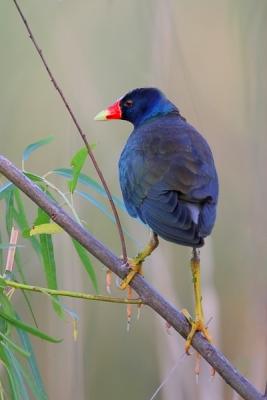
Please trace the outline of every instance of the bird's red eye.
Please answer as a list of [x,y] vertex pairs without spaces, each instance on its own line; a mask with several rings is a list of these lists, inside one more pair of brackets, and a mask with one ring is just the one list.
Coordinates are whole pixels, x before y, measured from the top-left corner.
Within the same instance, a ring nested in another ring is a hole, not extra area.
[[133,103],[133,101],[129,99],[130,100],[126,100],[124,103],[124,106],[128,108],[131,107],[132,107]]

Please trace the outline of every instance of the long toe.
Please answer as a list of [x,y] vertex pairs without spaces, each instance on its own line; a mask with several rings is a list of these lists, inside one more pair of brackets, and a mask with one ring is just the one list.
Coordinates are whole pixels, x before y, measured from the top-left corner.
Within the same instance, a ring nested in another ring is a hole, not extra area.
[[196,319],[195,321],[193,320],[189,321],[191,324],[191,329],[189,334],[187,337],[185,345],[185,351],[188,355],[189,353],[189,349],[190,349],[193,338],[196,332],[201,332],[208,342],[211,343],[212,339],[204,322],[202,319]]

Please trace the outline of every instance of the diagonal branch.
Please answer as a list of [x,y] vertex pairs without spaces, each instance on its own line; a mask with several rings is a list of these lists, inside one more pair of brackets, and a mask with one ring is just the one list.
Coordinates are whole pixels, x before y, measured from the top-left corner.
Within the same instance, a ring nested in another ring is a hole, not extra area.
[[31,40],[47,72],[49,77],[55,88],[58,92],[71,118],[79,133],[81,138],[84,143],[87,150],[89,156],[98,175],[101,182],[105,190],[113,213],[116,223],[121,243],[122,251],[123,258],[126,263],[127,259],[127,253],[124,235],[123,232],[119,216],[115,205],[110,191],[106,181],[93,153],[89,144],[87,138],[80,125],[69,103],[64,95],[62,90],[59,86],[44,56],[43,52],[39,46],[25,17],[17,1],[13,0],[13,1],[22,20],[28,33]]
[[[6,178],[12,182],[30,198],[35,203],[51,216],[51,218],[67,232],[70,236],[78,241],[86,249],[113,272],[122,279],[127,275],[128,269],[119,258],[73,219],[61,208],[39,189],[37,185],[32,182],[16,167],[7,159],[3,156],[0,156],[0,171]],[[219,350],[209,343],[206,340],[200,333],[196,333],[191,344],[221,376],[230,386],[246,400],[263,400],[267,398],[262,394],[238,371],[233,366]],[[142,301],[156,312],[182,336],[186,338],[189,332],[190,328],[189,324],[183,314],[179,311],[156,291],[153,287],[149,285],[141,275],[136,275],[130,284],[140,297]]]

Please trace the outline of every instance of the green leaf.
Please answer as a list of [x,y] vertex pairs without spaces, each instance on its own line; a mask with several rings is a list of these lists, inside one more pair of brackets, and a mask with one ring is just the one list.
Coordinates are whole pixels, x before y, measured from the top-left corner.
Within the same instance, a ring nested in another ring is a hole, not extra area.
[[3,197],[10,191],[13,190],[14,186],[14,184],[10,182],[8,182],[6,183],[1,186],[0,187],[0,200],[4,198]]
[[45,234],[50,234],[62,233],[63,231],[63,230],[60,226],[55,223],[44,223],[46,224],[37,225],[30,229],[29,235],[31,236]]
[[[25,230],[29,229],[29,225],[27,219],[23,201],[22,202],[20,191],[16,188],[14,191],[15,202],[16,208],[13,212],[14,219],[22,232]],[[40,246],[38,241],[35,237],[31,237],[30,240],[31,243],[38,256],[40,255]]]
[[37,215],[37,216],[34,222],[34,225],[39,225],[43,224],[51,222],[50,221],[50,217],[45,211],[40,208],[38,208]]
[[[92,189],[99,194],[106,198],[107,198],[107,195],[105,191],[101,185],[93,179],[86,175],[82,173],[81,172],[78,178],[78,182]],[[70,179],[72,178],[72,170],[70,169],[64,168],[60,168],[52,171],[55,175],[61,176],[65,178]],[[127,211],[122,200],[116,196],[112,196],[112,198],[116,206],[122,211],[126,213],[127,213]]]
[[109,211],[105,205],[97,200],[89,194],[85,192],[78,190],[76,190],[75,193],[76,193],[92,204],[92,205],[96,207],[113,222],[115,223],[115,219],[112,213],[110,212]]
[[[54,252],[52,239],[51,235],[45,234],[44,234],[40,236],[40,240],[41,250],[43,262],[48,288],[54,289],[58,289],[57,280],[56,269],[56,265],[54,256]],[[59,316],[62,317],[63,315],[62,307],[58,304],[53,302],[53,305],[54,309]]]
[[[14,314],[10,301],[8,300],[6,296],[3,292],[3,290],[0,290],[0,303],[3,308],[4,306],[4,311],[8,310],[11,315]],[[15,257],[16,266],[23,283],[26,283],[24,272],[22,267],[22,263],[20,259],[20,256],[19,252],[16,252]],[[22,290],[22,294],[24,298],[29,309],[29,311],[31,315],[36,326],[37,326],[37,324],[33,310],[27,294],[25,290]],[[7,332],[3,325],[6,322],[0,319],[0,330],[3,334],[3,332]],[[0,278],[0,288],[4,289],[5,285],[5,281],[1,276]],[[14,275],[15,275],[15,279],[16,281],[16,274],[14,273],[10,275]],[[14,280],[13,276],[12,277]]]
[[[79,195],[96,207],[105,215],[115,224],[116,222],[114,217],[112,213],[110,212],[109,211],[105,205],[97,200],[89,194],[85,192],[76,190],[75,193]],[[139,248],[141,246],[140,242],[133,237],[127,230],[123,228],[123,233],[134,242],[136,243]]]
[[73,244],[79,257],[89,276],[93,285],[93,286],[97,293],[98,293],[98,289],[97,278],[92,264],[87,251],[80,245],[80,243],[73,239],[72,240]]
[[23,153],[23,161],[27,161],[32,153],[41,147],[47,144],[48,144],[54,140],[54,136],[50,136],[48,137],[38,141],[31,144],[26,147]]
[[[16,270],[17,268],[21,281],[25,284],[27,283],[25,278],[24,269],[24,265],[21,259],[20,253],[17,251],[16,250],[15,256]],[[37,326],[37,322],[35,317],[34,312],[29,299],[30,298],[30,294],[26,294],[28,293],[24,290],[21,290],[22,294],[29,309],[29,311],[31,315],[36,326]],[[14,272],[15,278],[14,278],[16,281],[16,275],[18,275]]]
[[85,162],[86,158],[88,154],[87,148],[83,147],[75,154],[71,161],[72,171],[72,178],[68,183],[69,189],[71,193],[73,193],[77,185],[78,179],[81,171]]
[[[56,266],[53,243],[51,235],[47,234],[42,234],[39,238],[42,257],[46,278],[47,284],[49,288],[54,289],[58,289],[57,281]],[[38,215],[34,223],[34,226],[45,224],[50,222],[50,217],[42,209],[38,208]],[[61,306],[53,301],[53,307],[57,314],[61,317],[63,317],[63,311]]]
[[[46,394],[43,382],[40,374],[35,356],[33,350],[32,346],[27,333],[21,329],[17,328],[17,330],[21,343],[23,347],[30,355],[30,356],[27,360],[35,388],[36,389],[32,388],[32,391],[35,392],[38,399],[47,400],[48,398],[47,394]],[[17,318],[19,318],[18,315]]]
[[10,361],[10,357],[9,357],[5,347],[1,344],[0,347],[0,359],[6,370],[9,382],[11,392],[10,393],[11,397],[10,400],[21,400],[19,388],[15,378],[13,374],[13,370]]
[[[2,278],[4,277],[0,275],[0,288],[5,288],[6,287],[6,283],[4,278]],[[0,298],[2,294],[2,291],[0,291]]]
[[[22,237],[26,239],[32,238],[32,236],[30,234],[32,228],[28,228],[30,227],[27,228],[22,231]],[[39,246],[39,243],[38,244]]]
[[10,339],[0,331],[0,337],[11,347],[18,352],[23,356],[26,357],[30,357],[30,353],[26,351],[19,346]]
[[22,367],[20,365],[18,361],[15,357],[13,353],[6,344],[2,342],[3,351],[4,351],[9,362],[9,364],[12,370],[12,374],[14,378],[15,384],[19,393],[19,398],[22,400],[29,400],[29,396],[27,390],[24,379],[21,373],[21,371]]
[[11,316],[12,315],[7,314],[0,309],[0,317],[11,324],[12,325],[25,331],[35,336],[52,343],[57,343],[62,342],[62,339],[57,339],[50,336],[38,329],[26,324],[18,319]]
[[[16,318],[16,314],[13,308],[12,304],[6,295],[6,293],[2,290],[4,284],[1,279],[0,303],[1,305],[0,311],[1,310],[12,318]],[[0,331],[7,336],[10,336],[12,325],[8,323],[5,319],[1,318],[0,319]]]
[[14,210],[14,190],[8,192],[5,198],[6,202],[6,228],[8,235],[10,235],[12,228],[13,224]]
[[34,182],[44,182],[44,179],[38,175],[34,174],[33,173],[24,171],[24,175],[28,177],[28,178]]
[[36,385],[32,377],[26,368],[22,368],[24,367],[19,362],[18,366],[20,369],[21,373],[24,378],[25,382],[26,383],[28,388],[30,389],[33,395],[34,396],[30,398],[34,398],[36,400],[48,400],[48,398],[46,394],[45,393],[41,393],[39,389]]

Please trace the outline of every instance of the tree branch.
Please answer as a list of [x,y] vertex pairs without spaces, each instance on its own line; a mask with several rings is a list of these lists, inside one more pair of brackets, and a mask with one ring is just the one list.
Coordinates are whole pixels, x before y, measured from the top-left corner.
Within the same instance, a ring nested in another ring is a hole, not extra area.
[[[12,182],[30,198],[35,203],[40,207],[59,225],[73,238],[75,239],[86,249],[113,272],[122,279],[127,275],[128,269],[118,257],[74,220],[61,208],[44,193],[4,156],[0,156],[0,171],[6,178]],[[262,394],[238,371],[232,365],[219,350],[209,343],[206,340],[200,333],[196,333],[192,341],[192,345],[201,355],[236,392],[246,400],[262,400],[267,398]],[[190,327],[188,322],[181,312],[180,312],[156,291],[153,287],[149,285],[141,275],[137,274],[130,284],[139,296],[142,301],[156,312],[176,330],[182,337],[186,338],[189,332]]]

